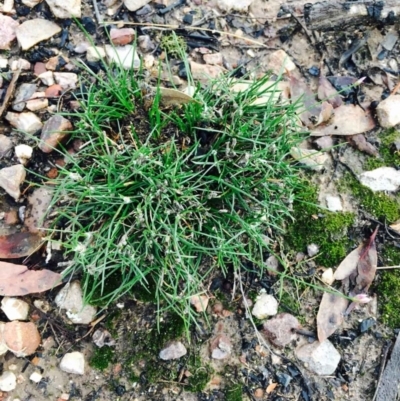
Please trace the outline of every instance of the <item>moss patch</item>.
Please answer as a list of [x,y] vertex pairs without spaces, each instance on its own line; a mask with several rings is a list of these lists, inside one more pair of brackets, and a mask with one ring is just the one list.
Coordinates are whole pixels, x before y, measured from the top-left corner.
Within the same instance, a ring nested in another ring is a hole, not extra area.
[[367,170],[372,170],[383,166],[394,167],[400,165],[400,153],[395,151],[393,148],[393,143],[400,140],[400,132],[394,129],[390,129],[380,134],[381,144],[379,150],[380,158],[368,157],[365,162],[364,167]]
[[[400,270],[382,270],[380,274],[380,280],[377,291],[380,297],[380,301],[379,303],[382,321],[390,327],[393,328],[400,328]],[[390,245],[388,245],[384,248],[382,257],[386,265],[400,265],[400,248]]]
[[360,203],[360,207],[378,219],[393,222],[400,218],[400,204],[398,200],[380,192],[374,192],[359,183],[357,179],[349,173],[346,173],[341,181],[341,189],[351,193]]
[[104,347],[96,349],[92,357],[89,362],[90,366],[91,366],[96,369],[102,371],[106,369],[113,360],[114,358],[114,352],[112,348],[107,346],[104,346]]
[[238,384],[236,384],[231,387],[225,390],[225,396],[226,401],[242,401],[243,399],[242,392],[242,385]]
[[298,199],[294,203],[294,216],[295,222],[289,226],[285,240],[290,250],[305,252],[308,244],[315,243],[320,247],[320,255],[316,258],[316,262],[324,266],[329,267],[336,265],[346,256],[347,252],[351,245],[347,235],[348,229],[354,224],[355,218],[354,213],[336,213],[323,210],[318,205],[318,195],[317,188],[306,182],[298,195]]
[[169,56],[178,58],[182,53],[186,51],[187,45],[185,41],[181,36],[177,36],[172,34],[168,35],[164,35],[161,39],[160,45],[161,49],[165,51]]

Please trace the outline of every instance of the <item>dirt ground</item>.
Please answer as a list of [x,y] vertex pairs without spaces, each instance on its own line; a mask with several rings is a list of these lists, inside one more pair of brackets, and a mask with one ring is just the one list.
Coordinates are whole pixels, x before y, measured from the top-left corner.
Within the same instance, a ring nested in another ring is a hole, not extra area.
[[[30,317],[35,315],[33,301],[40,299],[50,307],[35,320],[43,341],[35,357],[17,358],[10,352],[1,357],[0,372],[13,371],[17,378],[17,388],[0,396],[0,400],[28,401],[53,400],[187,401],[240,400],[347,400],[356,401],[373,400],[384,352],[395,334],[394,329],[382,324],[377,305],[368,305],[354,311],[330,339],[342,357],[334,375],[319,376],[311,372],[295,355],[296,348],[315,339],[316,329],[315,319],[321,297],[316,291],[300,289],[298,315],[308,335],[297,333],[293,342],[281,349],[263,345],[249,319],[234,278],[215,275],[212,296],[205,316],[185,336],[179,317],[169,314],[162,315],[160,335],[157,330],[157,314],[154,304],[145,302],[139,294],[133,299],[125,297],[118,304],[100,311],[98,315],[105,317],[95,327],[108,331],[115,341],[115,345],[99,349],[93,342],[90,325],[73,325],[54,303],[56,289],[43,294],[23,297],[31,306]],[[282,2],[274,0],[253,0],[247,12],[222,12],[217,1],[190,0],[162,16],[156,13],[152,2],[150,15],[139,16],[121,7],[114,16],[105,16],[106,4],[98,1],[100,14],[120,27],[120,21],[151,22],[170,25],[181,24],[184,16],[193,11],[196,19],[207,16],[207,23],[203,27],[234,33],[236,37],[218,35],[217,51],[222,54],[224,67],[230,69],[242,66],[247,72],[255,68],[259,76],[270,69],[268,56],[277,49],[283,49],[295,64],[299,75],[313,92],[317,91],[318,79],[315,69],[321,69],[326,76],[331,74],[322,62],[322,57],[336,76],[358,75],[384,65],[374,59],[353,58],[352,64],[339,65],[340,56],[363,32],[358,30],[309,34],[287,13],[281,11]],[[347,145],[330,155],[324,171],[309,175],[318,186],[321,203],[327,194],[339,191],[332,181],[341,179],[349,169],[355,170],[365,162],[367,155]],[[280,288],[270,276],[258,277],[250,270],[242,275],[246,293],[251,298],[262,291],[278,296]],[[86,38],[72,21],[53,19],[68,31],[67,46],[58,51],[72,62],[84,56],[74,51]],[[352,240],[356,243],[365,239],[365,230],[375,223],[359,211],[360,206],[353,197],[343,194],[343,210],[357,213]],[[61,356],[70,351],[81,351],[85,359],[85,375],[64,373],[59,367]],[[169,340],[181,340],[187,348],[187,354],[178,360],[162,361],[157,357],[161,349]],[[39,16],[51,19],[51,13],[45,3],[32,9],[15,0],[16,18],[19,22]],[[55,49],[52,39],[25,53],[14,43],[9,51],[4,51],[0,56],[10,61],[39,53],[43,49]],[[365,104],[380,100],[387,88],[381,81],[367,83],[362,90],[360,101]],[[230,340],[231,352],[227,358],[219,360],[210,357],[211,342],[222,333]],[[37,153],[28,168],[37,174],[46,174],[58,155]],[[92,36],[97,45],[105,40],[95,15],[92,2],[83,0],[81,16],[90,17],[97,30]],[[0,215],[19,210],[21,205],[26,205],[26,199],[17,202],[0,190]],[[14,131],[4,119],[0,124],[0,132],[11,138],[14,145],[24,142],[23,135]],[[368,42],[371,48],[384,37],[385,27],[370,26]],[[9,234],[21,230],[20,224],[10,225],[0,217],[0,234]],[[287,2],[301,22],[304,4],[317,1]],[[150,29],[139,32],[149,34],[156,43],[163,33],[163,29]],[[201,52],[191,47],[187,54],[197,61],[203,61]],[[0,168],[15,165],[15,158],[0,158]],[[387,62],[399,61],[398,42]],[[372,318],[372,328],[362,333],[359,326]],[[28,379],[33,372],[38,372],[43,376],[38,384]],[[372,144],[379,139],[379,129],[367,135]],[[49,266],[59,270],[56,263],[62,260],[62,255],[57,253]],[[383,234],[379,239],[378,253],[389,238]],[[31,72],[24,74],[22,83],[36,79]],[[282,303],[279,312],[291,312],[289,306]],[[287,283],[287,292],[298,292],[294,285]],[[317,49],[316,42],[323,43],[323,58]],[[8,321],[4,313],[0,311],[0,321]],[[176,78],[183,88],[186,84],[182,78]],[[398,246],[400,236],[390,239]],[[42,54],[36,61],[46,60]],[[156,59],[162,55],[155,50]],[[257,329],[263,323],[256,321]],[[253,39],[247,42],[243,38]]]

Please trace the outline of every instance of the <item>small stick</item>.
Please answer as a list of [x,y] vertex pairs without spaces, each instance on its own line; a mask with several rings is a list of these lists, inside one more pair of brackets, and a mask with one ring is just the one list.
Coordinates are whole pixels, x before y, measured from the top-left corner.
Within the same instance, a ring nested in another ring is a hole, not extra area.
[[208,28],[188,26],[184,26],[184,27],[177,25],[162,24],[144,23],[127,22],[122,20],[120,21],[103,21],[103,24],[115,24],[122,23],[126,25],[138,26],[142,26],[149,27],[149,29],[154,28],[163,28],[167,30],[175,30],[179,29],[192,30],[199,30],[214,33],[216,33],[230,37],[243,40],[249,43],[251,43],[269,50],[276,50],[276,48],[268,46],[262,43],[255,40],[249,38],[245,38],[239,35],[232,33],[217,30]]
[[17,69],[19,70],[15,71],[6,92],[3,103],[0,107],[0,117],[2,117],[15,90],[16,84],[17,81],[21,73],[21,69]]
[[396,266],[382,266],[376,268],[379,270],[383,270],[398,269],[400,268],[400,265]]
[[103,18],[100,13],[99,10],[97,2],[97,0],[93,0],[93,5],[95,12],[96,18],[99,24],[101,24],[103,22]]
[[391,93],[391,95],[395,95],[400,88],[400,82],[398,82],[394,88]]

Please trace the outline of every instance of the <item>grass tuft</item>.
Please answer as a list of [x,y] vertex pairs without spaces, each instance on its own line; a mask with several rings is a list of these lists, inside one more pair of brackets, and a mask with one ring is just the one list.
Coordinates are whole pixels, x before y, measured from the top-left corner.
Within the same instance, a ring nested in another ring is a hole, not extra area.
[[[60,172],[54,203],[57,207],[58,217],[52,232],[61,239],[72,264],[65,273],[82,272],[86,300],[108,303],[139,287],[154,289],[159,310],[170,309],[184,316],[187,327],[194,313],[189,306],[190,296],[206,291],[208,279],[216,268],[226,274],[228,270],[239,270],[243,263],[252,262],[262,270],[265,256],[269,251],[270,236],[282,232],[283,223],[292,218],[291,208],[299,183],[297,167],[289,162],[289,150],[303,138],[299,133],[295,105],[277,101],[276,83],[270,82],[268,76],[250,84],[241,92],[232,91],[234,80],[229,76],[218,78],[205,87],[198,87],[194,96],[195,101],[177,107],[163,106],[160,89],[152,90],[144,81],[141,72],[125,71],[116,67],[107,67],[106,72],[94,76],[87,67],[88,80],[82,83],[86,90],[79,100],[81,108],[75,113],[67,115],[74,121],[73,139],[81,141],[80,151],[72,156],[66,155],[69,163]],[[257,105],[252,102],[261,97],[266,100]]]

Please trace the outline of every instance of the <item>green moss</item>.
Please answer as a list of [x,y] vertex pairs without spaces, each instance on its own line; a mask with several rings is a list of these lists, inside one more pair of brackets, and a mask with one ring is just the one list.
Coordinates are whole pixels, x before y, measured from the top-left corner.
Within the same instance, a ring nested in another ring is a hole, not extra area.
[[400,218],[400,204],[398,200],[380,192],[374,192],[359,183],[357,179],[349,173],[346,173],[341,182],[341,188],[349,192],[360,202],[360,206],[366,211],[378,219],[385,220],[389,222],[393,222]]
[[161,40],[160,45],[161,49],[168,53],[170,56],[179,58],[178,57],[182,54],[182,51],[185,52],[187,47],[186,41],[180,36],[179,36],[171,34],[169,35],[164,35]]
[[242,401],[243,399],[242,392],[243,394],[242,385],[238,384],[236,384],[231,387],[225,390],[225,400],[228,401]]
[[90,366],[91,366],[96,369],[101,371],[105,370],[108,366],[113,360],[114,356],[114,351],[111,347],[105,346],[104,347],[96,349],[92,357],[89,362]]
[[324,266],[330,267],[339,263],[346,255],[351,244],[347,236],[347,230],[354,224],[355,218],[354,213],[337,213],[326,211],[318,206],[318,199],[317,188],[313,186],[309,183],[305,182],[302,189],[298,195],[298,199],[294,204],[294,216],[295,222],[289,226],[285,239],[290,250],[295,251],[305,251],[307,246],[312,243],[317,244],[320,248],[320,255],[316,258],[316,262]]
[[189,381],[188,386],[185,387],[186,390],[195,393],[203,391],[209,382],[211,378],[211,376],[213,372],[212,368],[208,366],[203,366],[205,367],[200,367],[193,371],[189,369],[189,370],[192,374],[193,375],[189,377]]
[[[393,328],[400,328],[400,316],[399,312],[400,308],[400,270],[382,270],[380,273],[380,279],[377,290],[380,297],[379,303],[382,321],[390,327]],[[400,265],[400,248],[390,245],[386,245],[383,250],[382,257],[386,265]]]
[[394,129],[389,129],[379,135],[381,142],[379,149],[380,158],[370,157],[367,158],[364,167],[367,170],[372,170],[383,166],[394,167],[400,165],[400,153],[395,151],[392,147],[394,142],[400,140],[400,132]]

